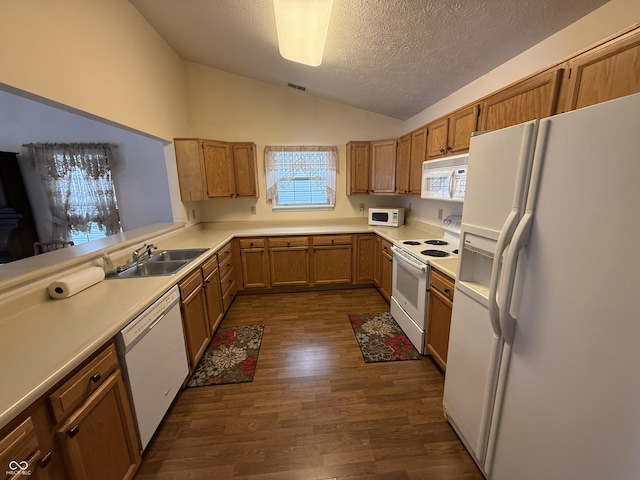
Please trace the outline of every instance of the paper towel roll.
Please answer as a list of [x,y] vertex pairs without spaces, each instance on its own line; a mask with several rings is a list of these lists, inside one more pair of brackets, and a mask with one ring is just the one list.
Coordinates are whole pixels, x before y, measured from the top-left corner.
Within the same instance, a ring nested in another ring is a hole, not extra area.
[[48,291],[51,298],[58,299],[64,299],[74,295],[85,289],[102,281],[105,277],[103,269],[99,267],[90,267],[80,271],[60,278],[50,283],[48,287]]

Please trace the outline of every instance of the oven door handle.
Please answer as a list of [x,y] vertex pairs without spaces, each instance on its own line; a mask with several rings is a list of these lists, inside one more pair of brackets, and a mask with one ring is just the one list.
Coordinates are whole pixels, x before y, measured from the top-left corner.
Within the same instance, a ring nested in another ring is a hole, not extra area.
[[421,263],[415,262],[407,258],[401,251],[401,250],[394,246],[392,246],[392,250],[395,254],[393,258],[395,262],[396,260],[403,264],[410,267],[423,273],[427,271],[427,265]]

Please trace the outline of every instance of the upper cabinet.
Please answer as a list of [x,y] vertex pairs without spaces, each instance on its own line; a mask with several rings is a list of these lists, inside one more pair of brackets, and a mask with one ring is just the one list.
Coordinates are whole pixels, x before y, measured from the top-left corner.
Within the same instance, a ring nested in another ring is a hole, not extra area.
[[347,194],[368,194],[370,189],[369,176],[371,154],[370,156],[371,143],[368,141],[353,141],[346,144],[347,164]]
[[531,120],[552,116],[556,110],[562,72],[562,68],[556,68],[534,75],[507,87],[482,100],[479,124],[481,131],[496,130]]
[[395,188],[396,162],[397,142],[394,138],[393,140],[376,141],[371,143],[371,193],[395,193]]
[[175,150],[181,196],[183,201],[201,200],[215,198],[258,197],[257,183],[256,152],[255,144],[247,142],[235,143],[197,139],[174,139]]
[[570,111],[635,93],[640,92],[640,30],[637,29],[575,57],[568,62],[568,85],[567,100],[563,111]]
[[395,189],[395,193],[401,195],[409,194],[410,171],[411,157],[411,145],[412,137],[410,133],[400,138],[397,145],[396,166],[396,172],[395,176],[396,182]]
[[426,126],[411,132],[410,164],[409,173],[409,189],[408,194],[418,196],[421,194],[422,174],[422,164],[426,159],[427,137],[427,128]]
[[431,159],[441,157],[446,155],[460,153],[468,150],[472,133],[476,131],[478,122],[479,108],[478,104],[473,104],[464,107],[450,114],[427,125],[427,132],[428,130],[426,155],[427,159]]

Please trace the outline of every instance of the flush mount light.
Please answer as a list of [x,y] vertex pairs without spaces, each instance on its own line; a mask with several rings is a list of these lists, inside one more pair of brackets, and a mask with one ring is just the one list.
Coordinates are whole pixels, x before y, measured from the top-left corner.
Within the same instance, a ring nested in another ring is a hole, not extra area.
[[288,60],[312,66],[317,66],[321,64],[333,0],[273,0],[280,56]]

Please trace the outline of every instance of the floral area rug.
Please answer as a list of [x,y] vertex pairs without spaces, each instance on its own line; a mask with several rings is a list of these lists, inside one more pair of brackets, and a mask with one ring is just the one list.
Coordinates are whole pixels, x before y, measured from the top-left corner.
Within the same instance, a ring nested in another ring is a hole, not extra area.
[[389,312],[378,313],[349,314],[349,319],[364,359],[366,363],[402,360],[418,360],[422,358]]
[[249,382],[253,380],[264,329],[264,325],[249,325],[247,326],[238,326],[220,327],[216,332],[195,370],[187,386],[191,387]]

